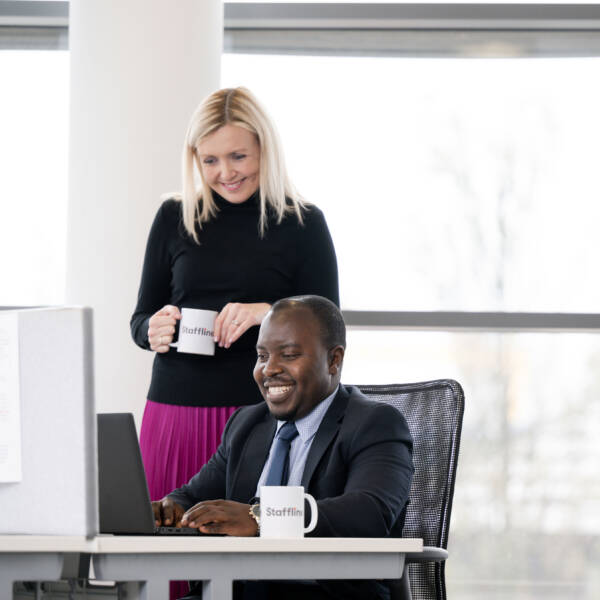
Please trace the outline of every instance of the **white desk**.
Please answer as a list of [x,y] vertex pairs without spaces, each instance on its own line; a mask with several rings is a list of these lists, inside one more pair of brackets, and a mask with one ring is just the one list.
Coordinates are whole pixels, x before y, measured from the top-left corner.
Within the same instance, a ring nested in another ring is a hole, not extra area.
[[0,598],[11,597],[8,593],[14,580],[53,580],[70,576],[68,562],[78,553],[92,555],[96,579],[139,582],[140,586],[130,586],[128,597],[146,600],[163,600],[168,597],[168,580],[204,580],[204,600],[231,600],[232,579],[396,579],[401,577],[406,553],[422,553],[422,539],[329,538],[308,538],[300,540],[268,540],[257,538],[212,537],[208,538],[124,536],[100,536],[92,539],[46,536],[0,536]]

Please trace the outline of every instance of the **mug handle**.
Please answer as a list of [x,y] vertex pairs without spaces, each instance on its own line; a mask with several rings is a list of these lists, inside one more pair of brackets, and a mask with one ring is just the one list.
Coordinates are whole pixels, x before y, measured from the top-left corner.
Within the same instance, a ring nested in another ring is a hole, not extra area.
[[[178,340],[169,344],[169,346],[174,348],[178,349],[179,339]],[[176,328],[177,334],[179,331],[179,324],[176,324]],[[180,311],[183,319],[183,312],[182,314],[183,308],[180,309]]]
[[169,346],[174,348],[178,349],[179,342],[179,338],[178,340],[169,344]]
[[311,514],[311,520],[307,527],[304,528],[304,533],[308,533],[314,530],[316,526],[318,517],[318,511],[316,502],[313,496],[307,493],[304,493],[304,497],[308,502],[310,506]]

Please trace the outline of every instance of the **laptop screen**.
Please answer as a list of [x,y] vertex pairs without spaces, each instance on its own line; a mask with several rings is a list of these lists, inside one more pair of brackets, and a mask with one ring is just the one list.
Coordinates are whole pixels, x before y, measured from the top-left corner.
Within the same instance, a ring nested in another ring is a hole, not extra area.
[[133,415],[129,413],[113,413],[111,414],[98,414],[98,461],[99,483],[99,513],[100,533],[129,534],[145,534],[150,535],[154,533],[154,521]]

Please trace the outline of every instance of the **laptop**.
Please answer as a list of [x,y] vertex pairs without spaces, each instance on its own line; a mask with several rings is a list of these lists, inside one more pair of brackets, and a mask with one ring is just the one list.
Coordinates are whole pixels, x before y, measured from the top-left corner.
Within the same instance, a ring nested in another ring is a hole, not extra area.
[[122,535],[207,535],[194,528],[184,527],[156,527],[153,514],[133,417],[131,413],[97,414],[98,434],[99,508],[100,533],[108,533]]

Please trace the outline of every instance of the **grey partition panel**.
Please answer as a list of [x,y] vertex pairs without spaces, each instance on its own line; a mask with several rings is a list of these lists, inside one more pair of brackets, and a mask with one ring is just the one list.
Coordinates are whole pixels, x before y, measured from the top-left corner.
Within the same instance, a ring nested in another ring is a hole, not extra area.
[[22,481],[12,483],[0,483],[0,534],[28,534],[93,535],[98,532],[96,428],[93,383],[92,311],[88,308],[72,307],[59,307],[15,310],[18,317]]

